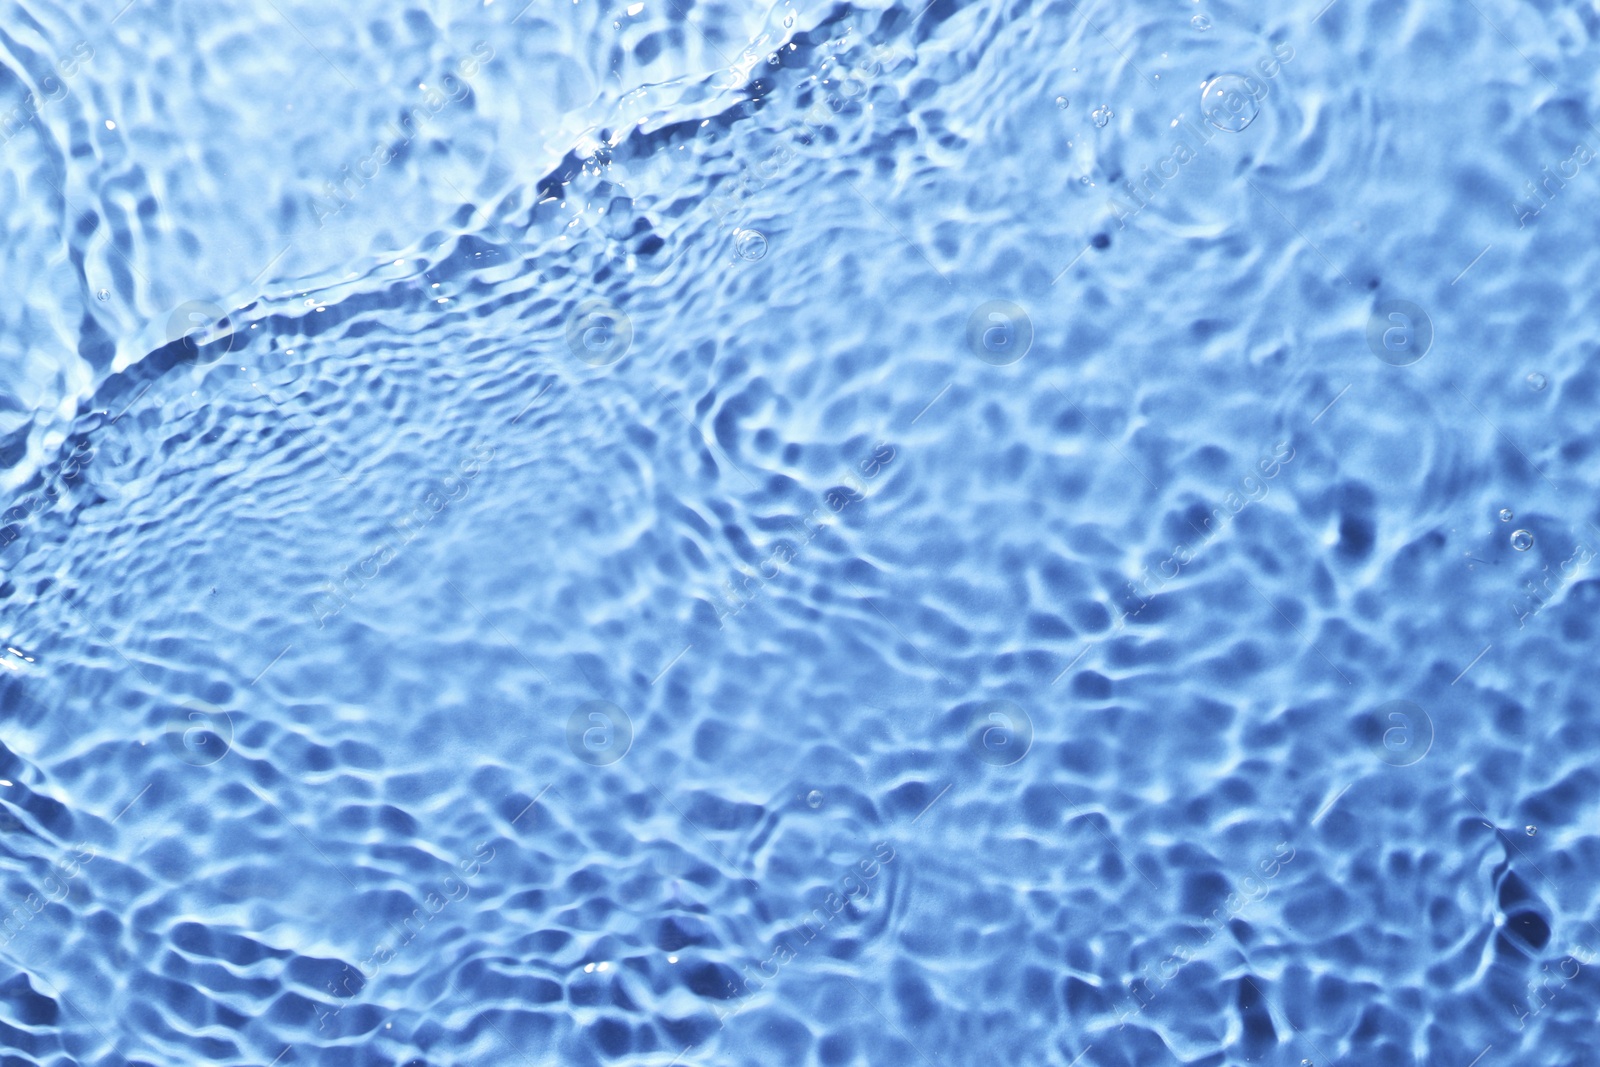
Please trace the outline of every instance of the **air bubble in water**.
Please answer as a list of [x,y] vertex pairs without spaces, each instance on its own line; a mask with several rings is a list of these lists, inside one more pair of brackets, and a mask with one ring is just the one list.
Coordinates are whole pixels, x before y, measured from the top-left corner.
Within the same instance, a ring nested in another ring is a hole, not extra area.
[[1064,96],[1056,96],[1055,101],[1058,108],[1064,110],[1068,108],[1069,104],[1068,98]]
[[1091,117],[1097,127],[1104,128],[1113,116],[1113,112],[1108,105],[1103,105],[1091,112]]
[[1531,837],[1536,835],[1538,832],[1537,826],[1530,824],[1525,827],[1526,834]]
[[1545,389],[1547,385],[1547,379],[1544,374],[1537,372],[1531,372],[1526,377],[1527,384],[1535,391],[1541,391]]
[[784,28],[792,28],[795,22],[795,16],[791,14],[785,17],[783,21]]
[[812,809],[819,808],[822,804],[824,799],[823,795],[820,791],[814,790],[809,792],[806,798],[807,803]]
[[1208,16],[1204,14],[1195,14],[1191,20],[1191,25],[1198,31],[1204,32],[1210,28],[1212,24]]
[[1498,515],[1501,522],[1509,522],[1514,518],[1514,514],[1512,510],[1508,508],[1499,510]]
[[102,288],[97,291],[97,298],[102,301],[107,301],[110,297],[110,293],[108,289]]
[[1208,82],[1202,90],[1201,111],[1207,122],[1218,129],[1230,132],[1241,132],[1250,125],[1259,113],[1259,83],[1253,84],[1254,80],[1238,74],[1223,74]]
[[765,256],[768,245],[766,237],[759,231],[751,229],[744,229],[734,232],[734,250],[739,257],[748,261],[758,260]]
[[1513,548],[1519,551],[1527,551],[1534,545],[1534,537],[1531,532],[1524,529],[1513,532],[1510,539]]

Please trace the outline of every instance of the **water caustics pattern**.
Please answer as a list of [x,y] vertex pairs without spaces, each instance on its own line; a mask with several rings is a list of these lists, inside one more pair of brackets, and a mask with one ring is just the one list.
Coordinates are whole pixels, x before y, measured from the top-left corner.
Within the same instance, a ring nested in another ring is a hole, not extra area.
[[1312,0],[1272,6],[1197,0],[443,1],[427,4],[8,0],[0,32],[0,1061],[7,1065],[1207,1065],[1592,1067],[1600,1058],[1600,721],[1592,686],[1600,589],[1600,310],[1596,306],[1600,10],[1587,1]]

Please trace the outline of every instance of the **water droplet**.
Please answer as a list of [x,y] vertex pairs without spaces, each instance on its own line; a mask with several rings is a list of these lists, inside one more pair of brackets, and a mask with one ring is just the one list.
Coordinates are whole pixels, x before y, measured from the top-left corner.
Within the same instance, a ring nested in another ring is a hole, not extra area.
[[759,231],[751,229],[744,229],[734,232],[734,250],[739,257],[748,261],[754,261],[763,258],[767,252],[768,242],[764,235]]
[[1055,101],[1058,108],[1064,110],[1068,108],[1069,104],[1068,98],[1064,96],[1056,96]]
[[807,803],[812,809],[819,808],[822,804],[824,799],[823,795],[820,791],[814,790],[809,792],[806,798]]
[[1191,25],[1198,31],[1204,32],[1210,28],[1212,24],[1210,18],[1204,14],[1195,14],[1191,20]]
[[1534,825],[1530,824],[1525,827],[1526,836],[1533,837],[1538,833],[1538,828]]
[[1091,114],[1092,119],[1097,127],[1104,128],[1113,116],[1113,113],[1107,104],[1095,109]]
[[1201,110],[1207,122],[1218,129],[1230,132],[1241,132],[1250,125],[1260,112],[1259,98],[1260,84],[1253,79],[1237,74],[1223,74],[1206,83],[1201,95]]
[[108,289],[102,288],[97,291],[97,298],[102,301],[107,301],[110,297],[110,293]]
[[1509,522],[1514,518],[1514,514],[1512,510],[1508,508],[1499,510],[1498,515],[1501,522]]
[[1526,377],[1526,381],[1530,388],[1536,391],[1541,391],[1546,388],[1548,381],[1544,374],[1537,372],[1531,372]]
[[1528,530],[1520,530],[1514,531],[1510,538],[1513,548],[1519,551],[1527,551],[1534,545],[1534,537]]

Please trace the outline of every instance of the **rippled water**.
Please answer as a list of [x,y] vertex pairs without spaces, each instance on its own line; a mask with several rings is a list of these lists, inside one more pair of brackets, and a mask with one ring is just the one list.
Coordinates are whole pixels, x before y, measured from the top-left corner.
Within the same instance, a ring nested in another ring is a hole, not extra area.
[[0,303],[0,834],[0,1040],[9,1064],[533,1064],[1590,1065],[1600,1007],[1600,720],[1586,679],[1596,659],[1600,376],[1593,275],[1600,17],[1587,5],[1153,2],[759,4],[521,0],[418,7],[131,3],[90,7],[21,0],[0,25],[0,220],[8,299]]

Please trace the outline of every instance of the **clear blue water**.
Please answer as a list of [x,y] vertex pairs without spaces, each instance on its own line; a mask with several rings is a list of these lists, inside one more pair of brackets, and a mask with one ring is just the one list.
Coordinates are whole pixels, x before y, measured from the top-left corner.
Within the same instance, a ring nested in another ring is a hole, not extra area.
[[19,1],[0,23],[0,889],[0,1064],[28,1064],[1271,1065],[1593,1067],[1600,1010],[1600,719],[1595,706],[1600,381],[1594,292],[1600,21],[1591,3],[972,2],[815,4],[566,0],[405,5]]

